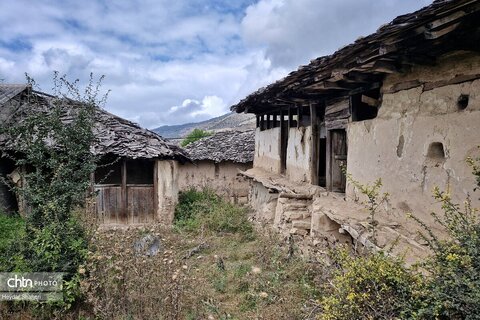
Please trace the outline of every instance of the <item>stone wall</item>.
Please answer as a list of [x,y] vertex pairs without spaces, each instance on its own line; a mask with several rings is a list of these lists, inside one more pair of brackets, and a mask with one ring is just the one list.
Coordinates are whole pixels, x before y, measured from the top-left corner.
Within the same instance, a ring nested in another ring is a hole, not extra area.
[[185,164],[178,166],[178,185],[181,192],[193,187],[197,189],[210,188],[218,194],[233,202],[242,204],[246,203],[249,191],[249,183],[246,178],[238,175],[239,171],[244,171],[252,167],[252,163],[236,163],[227,161],[219,163],[208,160],[194,162]]

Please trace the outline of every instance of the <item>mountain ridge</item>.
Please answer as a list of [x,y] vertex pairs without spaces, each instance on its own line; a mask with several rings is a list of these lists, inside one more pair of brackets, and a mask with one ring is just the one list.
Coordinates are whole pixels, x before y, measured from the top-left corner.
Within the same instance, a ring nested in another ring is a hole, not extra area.
[[181,139],[194,129],[199,129],[211,131],[219,131],[232,129],[241,130],[247,130],[255,128],[255,117],[253,114],[235,113],[231,112],[223,115],[199,122],[195,122],[177,125],[167,125],[161,126],[152,130],[163,137],[169,139]]

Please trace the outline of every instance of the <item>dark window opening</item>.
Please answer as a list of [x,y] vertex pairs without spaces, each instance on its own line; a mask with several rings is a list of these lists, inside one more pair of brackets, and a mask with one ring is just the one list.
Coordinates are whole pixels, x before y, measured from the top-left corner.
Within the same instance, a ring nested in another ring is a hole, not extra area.
[[154,161],[141,159],[137,159],[135,160],[127,160],[126,166],[127,176],[127,184],[154,184]]
[[458,110],[464,110],[468,107],[469,101],[469,95],[463,94],[461,95],[460,95],[457,101],[457,104]]
[[360,121],[372,119],[376,118],[380,104],[380,89],[374,89],[369,91],[358,94],[351,96],[350,101],[352,117],[352,121]]
[[122,180],[121,177],[121,170],[122,162],[120,158],[113,156],[107,156],[103,158],[98,164],[95,173],[95,184],[103,184],[101,185],[110,184],[116,184],[120,185]]
[[445,159],[445,152],[443,144],[440,142],[434,142],[430,144],[428,149],[427,156],[428,158],[436,160],[441,160]]

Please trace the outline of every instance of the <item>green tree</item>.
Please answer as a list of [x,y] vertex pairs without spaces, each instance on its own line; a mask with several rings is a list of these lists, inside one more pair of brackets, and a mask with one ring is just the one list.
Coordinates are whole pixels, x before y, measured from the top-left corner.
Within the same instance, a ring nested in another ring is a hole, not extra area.
[[[16,113],[18,115],[2,125],[1,132],[12,143],[3,153],[15,161],[16,167],[21,169],[20,173],[23,183],[19,186],[14,186],[13,190],[26,202],[26,220],[24,236],[13,243],[9,254],[16,256],[5,271],[63,272],[67,274],[64,288],[68,289],[65,296],[68,307],[78,293],[79,277],[77,271],[84,262],[87,252],[87,241],[84,229],[73,214],[75,208],[84,204],[90,181],[90,175],[95,169],[96,158],[91,152],[91,147],[94,141],[94,126],[97,106],[105,103],[106,95],[100,97],[100,86],[103,76],[96,83],[92,75],[83,92],[79,87],[79,80],[72,82],[54,73],[54,95],[44,95],[31,90]],[[30,86],[35,87],[34,81],[27,76]]]
[[183,147],[185,147],[191,143],[201,139],[212,135],[214,133],[205,130],[199,129],[195,129],[192,131],[182,140],[181,145]]

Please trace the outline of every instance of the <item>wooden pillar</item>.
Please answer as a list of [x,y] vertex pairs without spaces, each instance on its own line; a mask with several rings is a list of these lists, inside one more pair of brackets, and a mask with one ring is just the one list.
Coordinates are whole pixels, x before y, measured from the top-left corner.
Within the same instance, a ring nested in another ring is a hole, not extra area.
[[256,127],[257,129],[260,125],[260,116],[258,115],[256,115]]
[[121,198],[122,204],[121,208],[120,217],[116,217],[117,222],[120,222],[118,221],[119,219],[117,218],[120,218],[121,222],[125,222],[127,218],[127,168],[126,164],[127,162],[125,158],[123,160],[122,158],[121,175],[121,180],[122,178],[121,187]]
[[289,107],[288,112],[288,128],[291,128],[293,125],[293,114],[292,109],[293,108]]
[[261,115],[260,124],[260,129],[262,132],[265,128],[264,115]]
[[271,128],[270,115],[271,114],[267,114],[266,116],[267,118],[266,123],[267,121],[267,129],[270,129]]
[[273,128],[277,127],[277,114],[275,113],[274,112],[272,116],[273,118]]
[[319,183],[318,179],[319,175],[319,143],[320,139],[319,130],[319,125],[317,115],[317,110],[314,104],[310,102],[309,106],[310,108],[311,128],[312,132],[311,147],[311,165],[310,163],[311,169],[311,184],[318,185]]
[[154,166],[154,171],[153,176],[154,182],[153,180],[154,196],[154,200],[153,198],[154,204],[154,221],[158,221],[160,212],[158,206],[159,208],[158,189],[158,160],[153,160],[155,161]]
[[331,131],[327,129],[326,134],[326,188],[328,191],[332,191],[332,170],[331,166],[332,166],[331,156],[332,150],[331,135]]
[[302,106],[298,105],[297,108],[297,128],[300,128],[302,120]]

